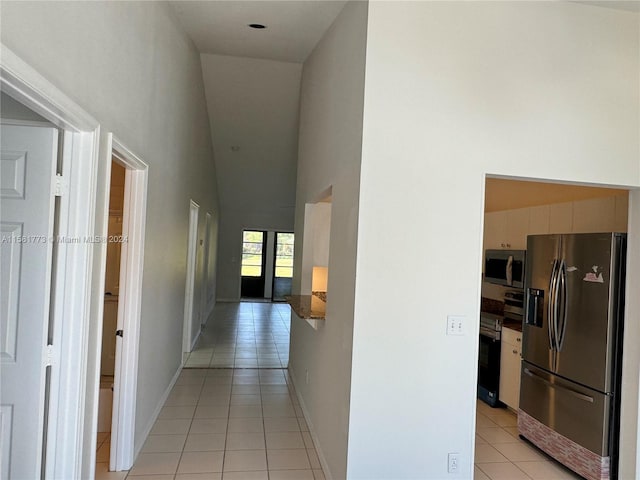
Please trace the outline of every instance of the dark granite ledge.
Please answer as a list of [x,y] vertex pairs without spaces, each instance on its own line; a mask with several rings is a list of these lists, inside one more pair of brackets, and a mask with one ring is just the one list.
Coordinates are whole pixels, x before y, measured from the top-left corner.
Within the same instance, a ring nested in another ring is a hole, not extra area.
[[298,317],[305,319],[311,319],[324,320],[326,313],[326,303],[317,296],[315,295],[291,295],[284,298]]
[[327,292],[319,291],[312,291],[312,295],[313,295],[319,298],[324,302],[326,303],[327,301]]

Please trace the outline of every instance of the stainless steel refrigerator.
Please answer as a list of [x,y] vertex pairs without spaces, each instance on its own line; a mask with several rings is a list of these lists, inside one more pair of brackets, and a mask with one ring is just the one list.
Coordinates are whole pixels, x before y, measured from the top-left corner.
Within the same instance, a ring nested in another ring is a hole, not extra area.
[[523,333],[521,384],[518,423],[519,434],[575,472],[588,479],[602,479],[617,478],[621,363],[623,324],[626,235],[615,233],[536,235],[528,236],[525,284],[525,314]]

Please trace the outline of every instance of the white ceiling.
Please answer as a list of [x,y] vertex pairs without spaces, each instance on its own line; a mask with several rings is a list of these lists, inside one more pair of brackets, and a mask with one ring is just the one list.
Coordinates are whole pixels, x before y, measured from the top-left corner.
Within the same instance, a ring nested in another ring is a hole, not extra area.
[[597,6],[629,11],[636,12],[640,12],[640,0],[584,0],[576,3],[580,3]]
[[[207,53],[295,62],[303,62],[307,57],[343,8],[347,1],[315,0],[291,1],[259,1],[247,0],[217,1],[174,1],[170,2],[183,26],[201,53]],[[259,30],[248,27],[249,23],[258,23],[266,25],[266,29]]]

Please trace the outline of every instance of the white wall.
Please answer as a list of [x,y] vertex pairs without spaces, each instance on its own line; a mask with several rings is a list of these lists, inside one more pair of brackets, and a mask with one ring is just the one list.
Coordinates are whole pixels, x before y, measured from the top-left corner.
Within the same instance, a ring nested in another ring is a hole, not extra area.
[[[221,55],[203,54],[201,59],[219,183],[221,214],[218,273],[218,297],[222,300],[240,300],[240,269],[243,229],[259,230],[292,231],[294,222],[295,189],[300,80],[302,64]],[[234,152],[231,147],[240,147]]]
[[[332,185],[328,298],[326,321],[316,330],[292,314],[290,366],[312,430],[316,435],[318,454],[324,458],[327,478],[345,479],[349,404],[350,378],[358,207],[358,190],[360,170],[367,2],[349,2],[304,64],[301,93],[299,156],[296,200],[295,249],[293,291],[300,294],[302,282],[301,273],[306,204],[320,200]],[[309,271],[306,294],[312,286]],[[309,384],[305,383],[306,370],[309,374]]]
[[[156,2],[52,2],[2,2],[1,41],[75,101],[101,123],[103,132],[111,131],[130,149],[149,165],[149,192],[147,204],[146,234],[136,420],[136,444],[140,444],[167,387],[181,364],[181,348],[189,206],[189,198],[196,200],[205,211],[218,212],[215,173],[199,55],[178,26],[168,5]],[[112,160],[102,144],[98,178],[98,210],[106,208],[107,164]],[[95,370],[99,341],[99,318],[90,318],[89,372]],[[96,217],[96,235],[105,235],[106,218]],[[90,449],[91,418],[85,423],[85,448]],[[91,467],[86,463],[90,457],[85,450],[84,476]],[[97,388],[92,377],[88,381],[90,394]],[[102,256],[93,266],[105,260]]]
[[[640,187],[639,136],[639,28],[637,14],[567,2],[370,2],[369,13],[353,347],[348,464],[348,479],[471,478],[473,473],[474,430],[484,187],[485,173]],[[459,337],[445,336],[447,314],[466,315],[469,334]],[[460,475],[447,475],[447,452],[461,453]],[[635,273],[628,291],[640,288]],[[638,235],[630,237],[633,248],[638,248]],[[620,478],[633,478],[629,469]]]

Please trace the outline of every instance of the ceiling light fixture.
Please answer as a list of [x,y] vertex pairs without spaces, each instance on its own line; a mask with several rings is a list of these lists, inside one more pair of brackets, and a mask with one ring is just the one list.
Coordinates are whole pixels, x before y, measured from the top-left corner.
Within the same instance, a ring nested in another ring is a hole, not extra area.
[[259,29],[265,29],[266,27],[265,25],[256,23],[253,23],[248,25],[250,28]]

